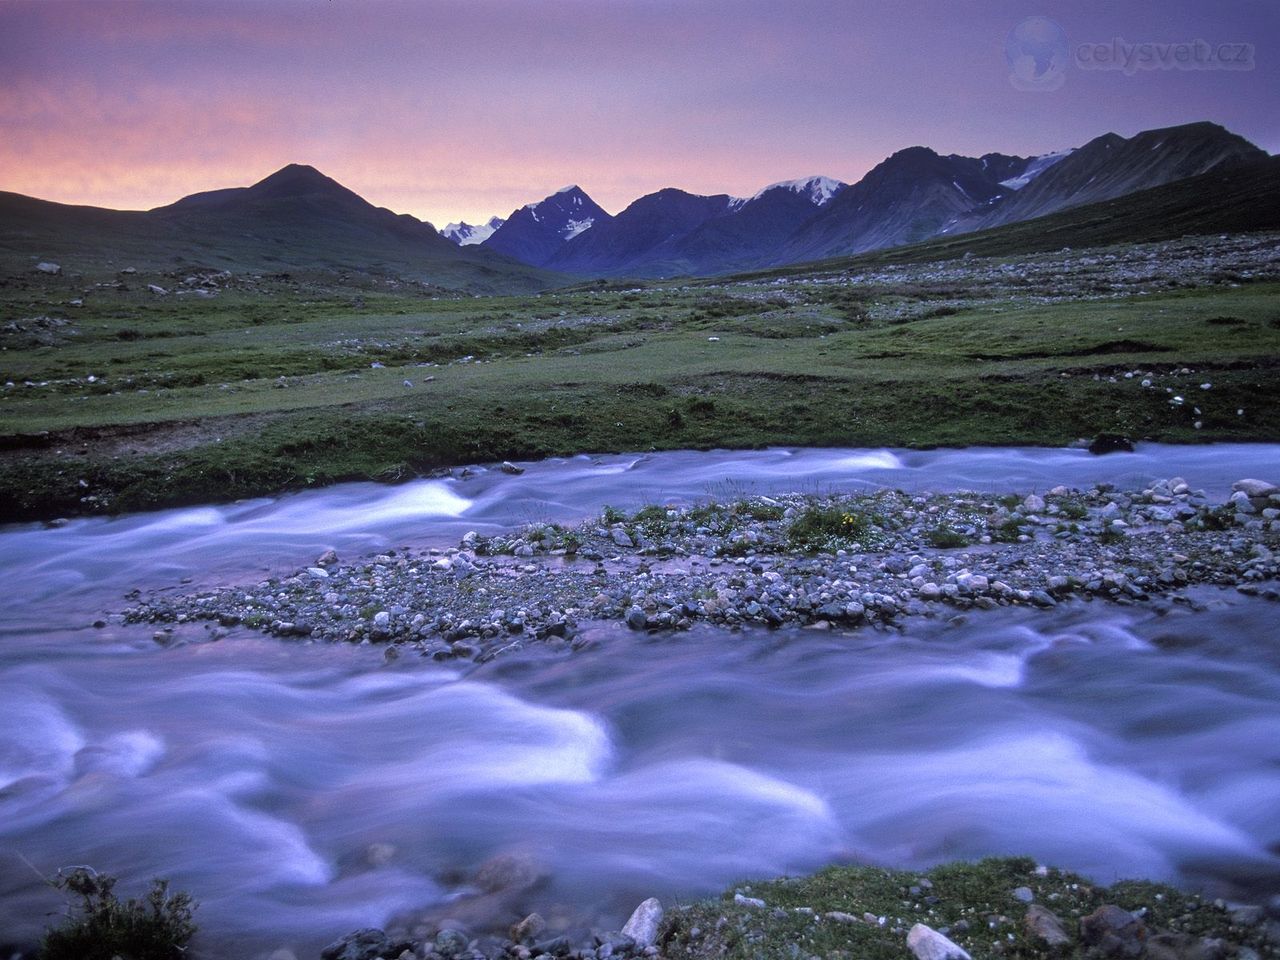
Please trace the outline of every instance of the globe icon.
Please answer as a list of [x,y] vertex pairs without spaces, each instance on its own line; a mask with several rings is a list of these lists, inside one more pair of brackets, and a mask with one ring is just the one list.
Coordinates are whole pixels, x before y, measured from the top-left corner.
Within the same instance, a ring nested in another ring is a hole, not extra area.
[[1049,91],[1059,89],[1065,81],[1069,50],[1066,34],[1059,24],[1045,17],[1031,17],[1022,21],[1011,30],[1005,41],[1005,54],[1010,70],[1010,81],[1018,90]]

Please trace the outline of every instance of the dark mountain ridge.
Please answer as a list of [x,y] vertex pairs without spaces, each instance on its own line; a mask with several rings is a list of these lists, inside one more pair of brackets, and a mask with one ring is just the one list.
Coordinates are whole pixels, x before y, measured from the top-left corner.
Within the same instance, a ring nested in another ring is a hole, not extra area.
[[310,166],[291,164],[250,186],[197,193],[149,211],[121,211],[61,204],[0,192],[0,254],[19,263],[33,256],[60,258],[84,270],[101,269],[114,264],[165,270],[195,262],[220,269],[267,271],[307,269],[382,273],[473,292],[535,291],[554,285],[557,279],[507,257],[475,247],[459,247],[438,234],[432,224],[370,204],[354,192]]

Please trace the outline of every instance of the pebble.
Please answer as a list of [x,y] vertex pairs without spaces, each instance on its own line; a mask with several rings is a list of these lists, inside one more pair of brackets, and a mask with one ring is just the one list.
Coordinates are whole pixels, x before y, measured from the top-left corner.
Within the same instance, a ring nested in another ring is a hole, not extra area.
[[1072,940],[1067,934],[1061,920],[1052,912],[1041,905],[1034,904],[1029,907],[1023,922],[1029,933],[1042,940],[1052,948],[1068,944]]

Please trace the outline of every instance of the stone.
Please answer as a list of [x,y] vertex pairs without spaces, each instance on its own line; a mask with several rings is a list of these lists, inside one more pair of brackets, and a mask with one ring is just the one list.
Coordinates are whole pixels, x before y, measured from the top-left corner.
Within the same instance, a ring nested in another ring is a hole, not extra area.
[[62,269],[60,265],[54,262],[42,261],[35,265],[36,271],[51,275],[56,275],[60,274]]
[[321,952],[321,960],[380,960],[385,957],[397,957],[406,948],[412,948],[411,944],[393,943],[383,930],[372,928],[364,928],[347,935],[324,948]]
[[1241,493],[1250,498],[1259,497],[1268,497],[1272,494],[1280,492],[1280,487],[1263,480],[1246,478],[1237,481],[1232,484],[1233,491]]
[[511,475],[518,475],[524,473],[524,468],[518,466],[508,461],[503,461],[500,466],[501,472]]
[[[396,848],[391,844],[383,842],[376,842],[367,846],[365,854],[365,860],[368,865],[375,868],[386,866],[395,856]],[[390,647],[388,652],[396,648]]]
[[327,550],[317,558],[316,565],[323,567],[332,566],[338,562],[338,555],[334,549]]
[[1086,944],[1105,957],[1136,957],[1143,952],[1147,938],[1147,929],[1142,920],[1133,914],[1113,904],[1106,904],[1080,920],[1081,933]]
[[632,539],[625,529],[619,525],[611,529],[611,538],[615,545],[625,548],[630,548],[634,547],[634,543]]
[[1033,891],[1029,887],[1021,886],[1016,888],[1011,892],[1014,899],[1020,902],[1029,904],[1034,902],[1035,896]]
[[1030,494],[1023,500],[1022,505],[1025,512],[1032,513],[1038,513],[1046,510],[1046,503],[1043,498],[1035,494]]
[[1264,917],[1264,908],[1259,905],[1247,905],[1238,907],[1231,912],[1231,920],[1233,924],[1243,927],[1252,927],[1260,925]]
[[637,630],[642,630],[646,628],[648,619],[643,609],[633,606],[626,611],[625,618],[626,624],[631,628]]
[[1043,941],[1051,947],[1058,947],[1069,943],[1071,938],[1067,934],[1061,920],[1050,910],[1041,905],[1031,904],[1024,919],[1024,925],[1029,933]]
[[511,928],[510,937],[515,943],[530,943],[536,940],[546,929],[546,922],[540,914],[533,912]]
[[1119,452],[1133,452],[1134,448],[1130,440],[1118,434],[1100,433],[1090,442],[1087,449],[1093,455],[1104,455]]
[[159,296],[166,295],[168,291],[164,288],[155,284],[148,284],[147,290],[153,294]]
[[456,929],[447,928],[440,931],[436,936],[434,942],[434,950],[444,957],[449,958],[457,957],[467,950],[468,940],[464,933]]
[[907,937],[907,945],[918,960],[971,960],[970,955],[965,950],[942,934],[924,924],[916,923],[909,931]]
[[1147,942],[1145,956],[1153,960],[1201,960],[1198,954],[1196,938],[1184,932],[1176,931],[1160,931],[1151,936]]
[[509,853],[496,855],[483,863],[477,870],[473,879],[477,886],[488,893],[528,890],[538,885],[546,876],[545,870],[529,855],[517,853]]
[[533,956],[547,956],[560,957],[567,956],[571,950],[571,944],[567,936],[562,935],[534,944],[530,949]]
[[637,946],[643,948],[651,946],[656,942],[658,932],[663,916],[663,909],[659,900],[655,898],[648,898],[638,905],[622,929],[622,934],[633,939]]
[[761,899],[746,896],[740,893],[735,893],[734,900],[735,904],[756,909],[762,909],[766,907],[766,903]]

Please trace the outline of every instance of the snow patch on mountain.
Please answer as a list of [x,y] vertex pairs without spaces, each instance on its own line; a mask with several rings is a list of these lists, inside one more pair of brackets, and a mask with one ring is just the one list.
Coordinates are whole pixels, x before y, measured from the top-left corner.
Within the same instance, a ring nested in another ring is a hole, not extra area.
[[1013,190],[1020,190],[1049,168],[1074,152],[1074,148],[1067,149],[1034,157],[1020,175],[1000,182],[1000,185]]
[[779,182],[766,186],[750,199],[755,199],[774,189],[787,189],[807,197],[817,206],[821,207],[827,203],[847,185],[843,182],[824,176],[811,177]]
[[569,220],[560,232],[564,240],[569,240],[591,227],[594,222],[594,218],[589,217],[581,220]]
[[482,225],[472,225],[465,222],[449,223],[439,232],[442,236],[461,246],[479,244],[486,240],[505,222],[504,218],[493,216]]

